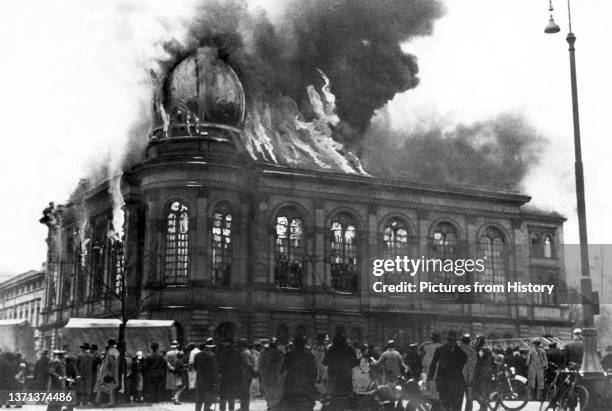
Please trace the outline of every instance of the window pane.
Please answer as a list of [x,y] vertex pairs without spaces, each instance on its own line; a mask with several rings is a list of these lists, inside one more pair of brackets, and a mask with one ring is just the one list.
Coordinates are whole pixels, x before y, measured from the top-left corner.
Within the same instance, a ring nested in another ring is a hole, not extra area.
[[178,201],[174,201],[170,207],[167,219],[165,246],[165,252],[164,269],[165,273],[164,280],[166,284],[174,284],[186,282],[188,273],[188,248],[189,244],[188,240],[189,230],[189,210],[184,204]]
[[232,259],[232,232],[231,227],[232,217],[231,212],[225,204],[217,207],[213,215],[213,223],[211,249],[212,261],[212,280],[214,284],[224,286],[230,286]]

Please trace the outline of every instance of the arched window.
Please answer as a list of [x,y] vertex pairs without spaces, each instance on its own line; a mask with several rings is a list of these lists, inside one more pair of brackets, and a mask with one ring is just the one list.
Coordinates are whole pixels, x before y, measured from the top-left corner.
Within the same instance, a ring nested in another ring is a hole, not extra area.
[[274,243],[275,251],[274,255],[275,259],[275,266],[274,279],[276,287],[283,287],[298,288],[302,287],[304,260],[304,240],[303,225],[302,220],[296,212],[290,209],[283,209],[277,216],[275,222],[275,234]]
[[347,213],[340,213],[331,221],[330,232],[330,260],[331,286],[338,291],[354,293],[358,291],[358,278],[357,233],[357,225],[353,217]]
[[[479,274],[479,281],[484,284],[501,284],[505,285],[507,280],[505,257],[505,243],[502,233],[497,229],[493,227],[489,227],[483,233],[480,238],[480,255],[484,260],[485,270]],[[490,297],[493,301],[500,302],[506,301],[506,293],[491,293]]]
[[[401,219],[394,217],[387,222],[383,229],[383,243],[382,258],[387,259],[395,260],[396,257],[410,256],[408,237],[409,232],[406,224]],[[386,283],[391,284],[398,284],[402,281],[408,281],[413,278],[415,278],[400,272],[387,272],[385,276]]]
[[165,241],[165,247],[164,282],[167,284],[176,284],[185,283],[187,279],[189,256],[188,250],[189,246],[189,211],[187,206],[179,201],[173,201],[170,206],[167,216],[167,221]]
[[215,208],[213,215],[211,250],[212,262],[212,282],[217,285],[224,286],[229,286],[231,278],[232,256],[232,214],[228,204],[222,203]]
[[550,235],[546,235],[544,238],[543,245],[543,254],[544,258],[552,258],[553,256],[553,243],[552,239]]
[[[430,246],[430,258],[441,259],[439,260],[454,259],[458,258],[458,238],[457,231],[454,226],[446,222],[438,223],[433,231],[429,240]],[[454,283],[458,281],[458,277],[452,272],[441,271],[429,274],[434,277],[435,282],[440,282],[446,284]]]

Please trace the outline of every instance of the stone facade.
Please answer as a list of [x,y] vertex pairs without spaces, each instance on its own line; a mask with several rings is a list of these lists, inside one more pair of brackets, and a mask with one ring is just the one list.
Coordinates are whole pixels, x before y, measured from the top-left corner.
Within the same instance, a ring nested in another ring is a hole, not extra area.
[[[215,100],[215,81],[196,90],[207,90],[212,96],[191,95],[176,73],[172,75],[163,124],[152,132],[142,160],[116,178],[95,187],[82,187],[65,206],[50,206],[41,221],[49,226],[48,280],[43,329],[50,335],[61,336],[61,327],[71,317],[113,317],[123,308],[118,296],[125,296],[123,307],[128,318],[175,319],[180,325],[183,340],[199,341],[209,336],[258,338],[276,336],[285,338],[297,333],[312,336],[342,328],[351,339],[376,343],[392,337],[405,343],[425,340],[433,330],[483,333],[495,339],[565,333],[570,324],[557,296],[541,298],[529,293],[474,296],[405,294],[398,296],[373,292],[372,260],[379,258],[412,257],[471,258],[490,257],[486,272],[476,279],[427,272],[412,280],[391,273],[383,279],[390,284],[398,280],[452,283],[476,280],[487,283],[511,281],[564,284],[562,216],[524,210],[530,197],[506,191],[387,180],[356,173],[283,166],[253,159],[243,143],[240,130],[244,116],[244,96],[234,74],[219,75],[235,91],[222,98],[230,117],[197,106]],[[124,237],[118,240],[114,226],[122,209]],[[199,65],[203,60],[190,59],[184,64]],[[122,193],[122,208],[113,193]],[[231,70],[216,62],[220,72]]]
[[0,284],[0,320],[14,320],[23,319],[28,321],[35,329],[34,333],[36,350],[41,346],[40,333],[36,328],[40,325],[42,320],[41,315],[44,299],[45,283],[45,271],[31,270],[15,276],[1,283]]

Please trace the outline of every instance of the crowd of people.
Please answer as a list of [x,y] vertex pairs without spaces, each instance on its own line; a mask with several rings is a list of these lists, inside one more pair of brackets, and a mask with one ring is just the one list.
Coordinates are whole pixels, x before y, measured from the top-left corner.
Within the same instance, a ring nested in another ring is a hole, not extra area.
[[[70,389],[76,392],[78,405],[85,406],[90,404],[112,406],[120,402],[194,402],[196,411],[209,411],[218,401],[220,410],[234,410],[237,402],[241,411],[248,411],[251,398],[263,397],[269,410],[312,410],[317,400],[325,396],[340,398],[367,391],[377,384],[394,383],[402,375],[409,375],[422,381],[423,389],[438,397],[447,411],[460,411],[465,397],[466,411],[471,411],[474,401],[485,401],[487,386],[500,361],[527,379],[532,400],[540,399],[545,388],[546,374],[572,363],[579,364],[582,360],[582,331],[576,328],[573,340],[560,349],[553,341],[533,338],[529,347],[509,344],[503,347],[478,335],[473,340],[468,333],[459,337],[453,330],[445,334],[445,343],[441,334],[434,331],[429,342],[399,347],[395,340],[388,340],[385,348],[352,342],[339,330],[332,339],[321,333],[312,341],[302,336],[286,339],[257,340],[250,344],[244,339],[216,341],[211,338],[200,344],[190,343],[182,348],[177,341],[171,341],[168,351],[160,351],[159,343],[151,342],[147,355],[140,351],[122,357],[114,339],[109,340],[102,353],[95,344],[82,343],[78,354],[55,349],[50,359],[48,351],[43,351],[33,367],[33,377],[26,388],[27,365],[19,353],[0,353],[0,386],[17,390],[27,388],[37,391]],[[607,348],[601,364],[608,369],[612,368],[612,346]],[[20,407],[4,398],[1,405]],[[50,404],[49,409],[61,409],[59,405]]]

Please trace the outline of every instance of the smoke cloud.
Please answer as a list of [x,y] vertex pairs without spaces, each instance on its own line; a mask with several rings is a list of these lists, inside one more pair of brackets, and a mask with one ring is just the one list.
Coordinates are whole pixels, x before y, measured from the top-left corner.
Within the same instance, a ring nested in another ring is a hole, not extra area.
[[503,114],[490,120],[467,125],[461,125],[449,130],[444,130],[442,126],[436,126],[425,131],[408,134],[390,128],[386,116],[377,117],[364,140],[361,158],[366,169],[376,175],[397,179],[438,184],[477,186],[493,188],[518,189],[529,169],[537,164],[539,155],[547,141],[521,116],[512,114]]
[[217,47],[221,57],[234,67],[242,81],[249,99],[258,101],[284,95],[296,101],[302,114],[309,120],[315,117],[306,90],[309,85],[323,86],[323,82],[317,69],[322,70],[330,79],[331,91],[336,97],[336,105],[340,123],[335,127],[334,136],[338,141],[351,144],[359,141],[368,127],[375,110],[382,107],[397,94],[418,85],[418,66],[415,56],[403,52],[400,44],[413,37],[431,34],[434,21],[443,15],[443,11],[440,1],[424,0],[340,0],[290,1],[281,3],[284,10],[277,21],[272,22],[263,11],[251,12],[246,1],[236,0],[225,1],[210,0],[199,3],[193,20],[189,25],[187,39],[181,42],[175,41],[165,44],[171,58],[162,63],[166,70],[195,48],[205,46]]

